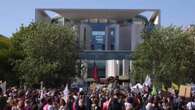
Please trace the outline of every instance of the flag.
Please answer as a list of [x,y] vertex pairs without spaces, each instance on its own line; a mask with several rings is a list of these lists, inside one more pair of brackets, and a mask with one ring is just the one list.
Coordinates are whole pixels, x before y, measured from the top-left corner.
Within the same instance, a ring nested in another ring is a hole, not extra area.
[[152,90],[151,95],[156,96],[157,95],[157,91],[155,86],[153,86]]
[[66,86],[63,92],[64,93],[64,97],[66,104],[68,101],[68,96],[69,92],[68,85],[67,83]]
[[162,86],[162,91],[166,91],[165,85],[163,83]]
[[98,70],[96,63],[94,61],[94,64],[92,72],[92,76],[95,81],[99,81]]
[[145,79],[144,85],[145,83],[145,85],[150,87],[152,84],[151,79],[148,74]]
[[172,88],[175,90],[179,90],[179,86],[173,82],[172,83]]

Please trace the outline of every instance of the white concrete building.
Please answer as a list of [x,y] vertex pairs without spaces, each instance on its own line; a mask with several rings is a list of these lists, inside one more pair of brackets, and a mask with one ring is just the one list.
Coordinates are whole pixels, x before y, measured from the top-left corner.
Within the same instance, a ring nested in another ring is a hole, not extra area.
[[[36,9],[35,14],[36,14],[35,18],[37,22],[41,21],[53,23],[56,23],[60,25],[64,25],[68,23],[72,24],[74,29],[77,31],[77,41],[80,48],[80,57],[86,70],[82,74],[87,78],[91,78],[91,73],[93,66],[94,60],[99,68],[99,76],[102,78],[106,78],[112,76],[119,76],[124,78],[129,79],[131,60],[131,55],[135,48],[142,42],[141,33],[144,29],[149,31],[155,26],[160,26],[160,10],[156,9]],[[51,15],[55,15],[54,17]]]

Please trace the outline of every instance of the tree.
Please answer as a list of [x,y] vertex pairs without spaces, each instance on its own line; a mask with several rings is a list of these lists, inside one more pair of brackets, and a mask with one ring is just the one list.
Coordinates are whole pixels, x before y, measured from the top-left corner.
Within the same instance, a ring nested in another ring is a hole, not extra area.
[[9,53],[10,43],[9,39],[5,37],[2,35],[0,35],[0,71],[1,79],[0,80],[5,80],[5,76],[8,72],[9,65],[8,62],[8,57]]
[[8,51],[11,45],[10,40],[7,38],[1,35],[0,36],[0,61],[5,61],[8,57]]
[[76,75],[75,68],[78,52],[76,44],[76,39],[75,34],[69,27],[63,26],[59,26],[54,24],[40,23],[31,23],[30,25],[26,27],[22,26],[19,31],[14,34],[13,35],[12,39],[13,45],[13,50],[15,50],[20,57],[15,59],[14,60],[14,66],[20,77],[26,84],[30,85],[39,83],[39,82],[44,80],[45,84],[52,85],[54,86],[58,84],[62,84],[65,80],[68,80],[72,78]]
[[194,49],[195,51],[194,42],[195,34],[193,34],[193,31],[185,31],[180,28],[171,26],[170,27],[164,28],[156,28],[154,29],[150,32],[144,32],[143,35],[143,39],[144,39],[143,43],[139,45],[135,51],[133,66],[133,71],[134,75],[133,75],[136,80],[143,81],[146,75],[148,74],[153,77],[154,81],[158,83],[161,82],[167,83],[167,84],[171,82],[184,83],[191,81],[195,82],[195,78],[190,77],[192,76],[192,75],[195,71],[195,60]]
[[10,49],[12,45],[11,46],[11,42],[10,39],[2,35],[0,35],[0,77],[1,75],[0,80],[7,81],[9,85],[10,83],[11,85],[17,83],[16,76],[16,75],[12,70],[13,66],[10,64],[10,60],[9,60],[11,56],[11,52]]

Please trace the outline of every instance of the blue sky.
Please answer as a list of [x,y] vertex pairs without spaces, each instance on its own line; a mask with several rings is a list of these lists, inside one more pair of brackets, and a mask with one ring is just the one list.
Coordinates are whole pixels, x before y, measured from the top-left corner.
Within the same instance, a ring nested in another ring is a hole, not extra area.
[[18,29],[21,24],[27,25],[31,22],[34,21],[35,15],[35,8],[85,8],[90,9],[88,8],[109,9],[138,9],[136,8],[143,9],[160,9],[161,11],[161,24],[164,26],[175,25],[182,26],[186,26],[190,24],[195,24],[195,0],[0,0],[0,34],[2,34],[9,37],[10,36]]

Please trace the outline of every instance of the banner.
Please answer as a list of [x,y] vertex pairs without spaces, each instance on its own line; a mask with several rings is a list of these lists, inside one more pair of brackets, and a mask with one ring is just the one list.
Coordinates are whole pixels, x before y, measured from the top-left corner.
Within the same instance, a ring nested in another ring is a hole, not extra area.
[[94,61],[94,66],[92,72],[92,76],[95,81],[99,81],[100,79],[98,75],[98,68],[95,62]]

